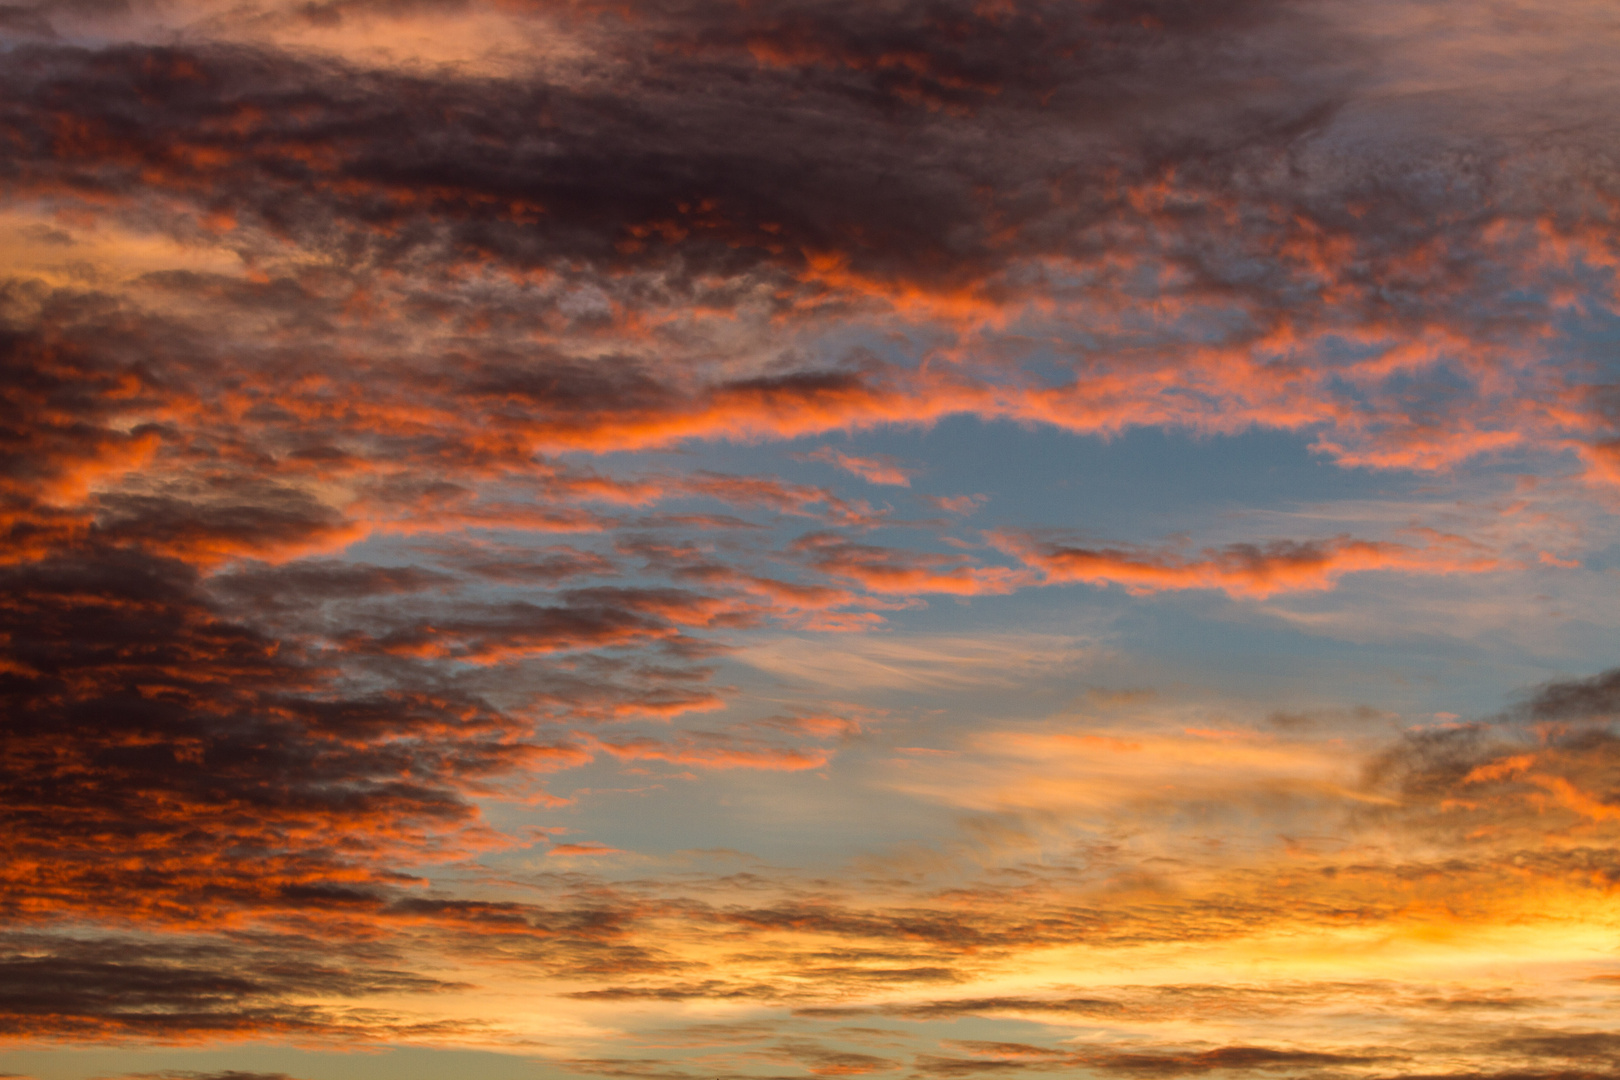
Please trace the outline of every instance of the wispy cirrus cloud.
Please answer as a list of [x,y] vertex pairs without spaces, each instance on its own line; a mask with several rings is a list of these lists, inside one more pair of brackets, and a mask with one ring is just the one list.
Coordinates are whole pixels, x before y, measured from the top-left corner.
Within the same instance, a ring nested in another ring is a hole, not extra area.
[[1134,595],[1179,589],[1218,589],[1235,598],[1263,599],[1280,593],[1329,589],[1345,574],[1375,571],[1427,574],[1480,573],[1503,569],[1507,562],[1484,547],[1455,535],[1431,534],[1423,545],[1353,539],[1347,535],[1319,541],[1278,541],[1232,544],[1188,554],[1183,548],[1154,549],[1086,546],[1076,543],[1003,532],[991,535],[991,543],[1041,572],[1047,582],[1080,582],[1099,585],[1119,584]]
[[912,474],[890,457],[862,457],[846,454],[831,447],[823,447],[814,452],[804,455],[805,460],[824,461],[853,474],[873,484],[909,487]]

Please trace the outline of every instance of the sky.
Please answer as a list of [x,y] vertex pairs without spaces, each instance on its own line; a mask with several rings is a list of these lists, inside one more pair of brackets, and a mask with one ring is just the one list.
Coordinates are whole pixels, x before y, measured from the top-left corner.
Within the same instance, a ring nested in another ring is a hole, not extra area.
[[15,0],[0,17],[0,1075],[45,1080],[752,1080],[795,1077],[1374,1080],[1600,1080],[1620,1073],[1620,7],[1598,0]]

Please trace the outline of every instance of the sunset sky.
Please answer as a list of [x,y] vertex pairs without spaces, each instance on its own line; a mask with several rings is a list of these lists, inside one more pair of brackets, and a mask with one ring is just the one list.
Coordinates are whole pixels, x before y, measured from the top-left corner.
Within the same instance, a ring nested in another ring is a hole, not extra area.
[[1371,1080],[1599,1080],[1620,1071],[1620,4],[1583,0],[20,0],[0,8],[0,817],[0,1076],[53,1080],[743,1080],[798,1077]]

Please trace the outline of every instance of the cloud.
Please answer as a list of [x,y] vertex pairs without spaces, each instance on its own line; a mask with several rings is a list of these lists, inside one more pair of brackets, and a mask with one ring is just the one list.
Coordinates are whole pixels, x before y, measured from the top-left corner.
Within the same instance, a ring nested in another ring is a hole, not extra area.
[[1534,690],[1525,704],[1531,719],[1536,721],[1607,720],[1620,711],[1620,669],[1615,669],[1584,679],[1550,681]]
[[[1440,836],[1470,835],[1510,850],[1519,845],[1540,845],[1552,837],[1605,837],[1620,812],[1608,799],[1620,762],[1620,742],[1608,727],[1606,704],[1615,673],[1611,671],[1585,679],[1560,680],[1537,687],[1521,707],[1493,720],[1417,730],[1369,762],[1366,781],[1370,787],[1399,792],[1402,807],[1394,814],[1409,827]],[[1571,854],[1546,852],[1550,873]]]
[[[88,549],[6,569],[0,624],[8,643],[4,687],[12,741],[0,781],[6,794],[7,875],[0,875],[0,901],[15,921],[48,919],[65,912],[176,925],[225,926],[253,913],[373,907],[400,876],[396,861],[499,844],[467,797],[512,789],[542,799],[521,777],[589,761],[589,754],[565,739],[537,734],[532,716],[510,713],[417,667],[403,643],[459,649],[469,660],[489,661],[489,649],[546,649],[672,638],[666,616],[695,610],[683,593],[617,591],[577,593],[572,607],[545,609],[499,604],[480,618],[461,616],[430,632],[416,623],[350,644],[348,654],[262,633],[216,609],[185,564],[117,549]],[[589,664],[528,684],[528,692],[572,717],[668,715],[715,704],[690,670],[593,669]],[[370,566],[296,565],[246,570],[223,579],[222,593],[292,605],[306,588],[327,604],[441,584],[435,575]],[[363,690],[342,679],[345,658],[385,660],[388,682]],[[127,852],[116,864],[106,859],[109,844]]]
[[131,1073],[118,1078],[118,1080],[294,1080],[285,1073],[248,1072],[239,1070],[229,1070],[210,1072],[202,1072],[184,1070],[153,1073]]
[[1100,728],[1072,724],[1060,731],[979,731],[966,739],[955,754],[892,761],[887,783],[899,789],[946,805],[993,811],[1018,810],[1044,815],[1113,816],[1144,821],[1194,811],[1205,819],[1278,815],[1278,827],[1291,818],[1294,829],[1324,807],[1383,797],[1361,791],[1355,767],[1339,748],[1316,740],[1294,739],[1247,730]]
[[909,487],[912,473],[903,468],[893,459],[887,456],[873,457],[861,457],[849,455],[829,447],[823,447],[818,450],[801,456],[803,460],[824,461],[853,474],[873,484]]
[[722,733],[689,732],[674,742],[649,738],[625,740],[598,740],[597,745],[614,757],[626,760],[652,760],[711,769],[747,768],[780,771],[797,771],[818,768],[826,764],[832,756],[831,751],[821,748],[797,748],[773,746],[754,739],[746,739]]
[[1096,639],[1032,633],[983,634],[972,637],[914,634],[870,635],[851,643],[788,636],[748,647],[739,656],[750,665],[810,686],[837,685],[852,689],[955,690],[1011,687],[1082,662],[1097,649]]
[[[1059,115],[1089,117],[1083,129],[1099,142],[1128,139],[1145,123],[1168,129],[1163,137],[1212,142],[1218,129],[1182,117],[1124,58],[1138,57],[1182,89],[1181,99],[1211,102],[1215,88],[1241,90],[1241,76],[1202,52],[1211,39],[1250,53],[1269,25],[1303,48],[1308,20],[1284,17],[1263,4],[1240,3],[1197,17],[1164,13],[1155,32],[1125,16],[1048,4],[992,15],[964,5],[953,14],[973,31],[965,38],[943,33],[924,4],[901,4],[883,20],[786,4],[768,5],[737,21],[700,7],[678,14],[642,4],[639,25],[593,43],[629,69],[623,90],[507,79],[500,95],[480,80],[427,80],[389,71],[367,71],[365,84],[288,50],[217,43],[157,52],[148,68],[138,49],[106,50],[115,66],[99,74],[110,90],[145,90],[145,97],[95,99],[72,92],[93,83],[72,52],[40,45],[26,51],[12,78],[33,100],[46,85],[79,110],[78,122],[59,134],[24,112],[13,120],[33,167],[30,179],[73,183],[123,187],[136,183],[197,193],[299,226],[312,226],[277,200],[320,212],[299,187],[377,228],[436,218],[461,225],[464,238],[500,255],[629,260],[679,250],[687,261],[721,268],[748,260],[804,264],[858,229],[868,242],[841,249],[854,273],[947,279],[997,255],[967,177],[926,178],[905,167],[908,147],[872,142],[841,170],[794,168],[795,161],[824,160],[848,135],[801,119],[785,130],[773,129],[777,103],[792,86],[818,105],[871,131],[900,115],[917,117],[921,139],[952,145],[950,116],[982,124],[999,114],[1025,112],[1044,97]],[[501,156],[453,126],[409,124],[398,92],[440,95],[443,105],[486,105],[480,132],[508,137],[520,116],[548,115],[552,144]],[[1243,95],[1265,117],[1221,136],[1232,143],[1304,122],[1336,96],[1303,70],[1285,70],[1292,91]],[[749,77],[761,90],[752,101],[730,99],[710,82],[719,74]],[[1117,55],[1122,62],[1078,67],[1062,61],[1075,50]],[[364,115],[369,139],[361,146],[348,139],[345,114]],[[1020,219],[1028,214],[1029,195],[1015,188],[999,201]],[[670,96],[631,89],[656,75],[681,88]],[[1000,161],[965,153],[957,160],[987,178]],[[655,135],[675,119],[684,121],[679,140]],[[967,226],[955,237],[936,231],[942,220]],[[275,108],[300,94],[304,113]],[[508,238],[486,228],[496,222],[518,227]]]
[[945,512],[957,514],[969,514],[975,512],[989,497],[982,495],[962,495],[964,496],[944,497],[924,496],[924,500],[937,509]]
[[513,585],[555,585],[578,578],[617,576],[618,570],[612,561],[599,554],[564,545],[550,545],[539,548],[483,542],[475,544],[463,543],[421,546],[420,550],[457,571],[491,581]]
[[1435,574],[1487,572],[1503,568],[1506,561],[1461,538],[1436,534],[1425,547],[1341,537],[1318,541],[1273,541],[1261,544],[1233,544],[1218,548],[1206,548],[1191,557],[1176,547],[1167,549],[1095,548],[1075,546],[1005,531],[991,534],[993,544],[1041,572],[1048,583],[1082,582],[1100,585],[1119,584],[1134,595],[1181,589],[1220,589],[1235,598],[1263,599],[1280,593],[1331,589],[1344,574],[1374,571]]
[[398,567],[356,564],[333,560],[309,560],[272,567],[244,568],[213,578],[210,587],[238,602],[248,603],[259,609],[300,609],[328,602],[384,596],[391,597],[445,589],[455,580],[450,576],[412,566]]
[[214,942],[152,944],[114,938],[73,939],[11,936],[0,964],[0,1033],[9,1038],[68,1038],[83,1040],[137,1038],[158,1043],[247,1038],[272,1030],[307,1037],[398,1038],[417,1033],[450,1034],[455,1025],[376,1010],[362,1011],[313,1005],[303,1000],[444,992],[458,987],[415,973],[364,966],[346,967],[298,953]]
[[548,854],[552,856],[594,856],[623,854],[622,851],[597,842],[569,843],[563,843],[553,844],[548,850]]
[[[641,10],[634,29],[585,36],[625,74],[618,84],[357,71],[255,43],[107,48],[95,66],[61,46],[22,48],[12,78],[20,175],[36,190],[131,206],[160,191],[196,209],[169,224],[192,234],[225,213],[256,256],[266,232],[318,250],[345,235],[363,251],[364,284],[335,295],[313,279],[209,283],[224,305],[281,312],[286,333],[362,323],[357,314],[387,308],[423,324],[442,315],[483,325],[479,349],[463,334],[439,366],[394,371],[398,392],[335,407],[293,379],[285,412],[389,432],[392,443],[485,459],[540,448],[632,448],[692,437],[775,437],[972,413],[1106,433],[1146,423],[1235,431],[1256,423],[1294,429],[1326,426],[1321,446],[1349,462],[1432,467],[1517,444],[1557,423],[1513,397],[1495,348],[1516,326],[1507,316],[1472,338],[1432,301],[1492,284],[1440,259],[1401,223],[1430,207],[1422,169],[1362,176],[1328,151],[1307,154],[1370,71],[1342,28],[1306,11],[1239,2],[1208,13],[1125,15],[1105,5],[953,8],[959,38],[920,4],[900,4],[880,22],[782,3],[723,21],[704,8]],[[741,311],[764,285],[805,319],[860,309],[1000,324],[1061,298],[1061,310],[1096,307],[1098,333],[1129,343],[1129,364],[1099,362],[1113,342],[1072,355],[1073,376],[1045,383],[989,370],[918,371],[872,362],[712,379],[638,359],[635,346],[609,356],[571,354],[585,325],[634,343],[690,316],[685,299],[626,293],[614,275],[665,271],[676,290],[697,290],[703,310]],[[368,271],[391,265],[431,277],[433,260],[562,279],[536,304],[484,291],[468,311],[457,289],[389,288]],[[1109,307],[1133,281],[1118,252],[1162,265],[1169,336],[1122,326]],[[1237,308],[1248,316],[1226,342],[1173,332],[1180,312]],[[1380,392],[1390,379],[1445,372],[1477,388],[1462,399]],[[1267,177],[1267,157],[1292,155],[1316,185],[1280,185]],[[541,366],[521,362],[522,313],[548,341]],[[1356,355],[1317,371],[1299,355],[1340,342]],[[529,117],[547,116],[545,149],[524,141]],[[1330,300],[1320,318],[1293,301],[1302,290]],[[1226,209],[1238,203],[1258,209],[1242,231]],[[1429,312],[1377,299],[1421,293]],[[434,117],[479,115],[477,132]],[[882,136],[908,116],[906,146]],[[736,79],[756,87],[742,98],[719,89]],[[804,160],[843,161],[835,172],[802,168]]]
[[736,505],[753,508],[767,506],[779,512],[796,516],[819,517],[836,524],[861,526],[879,523],[884,515],[859,500],[851,501],[841,498],[825,488],[789,484],[773,477],[724,475],[710,472],[699,472],[678,482],[677,487],[686,492],[721,499]]
[[930,1055],[918,1057],[918,1071],[927,1076],[952,1076],[1015,1071],[1047,1071],[1086,1068],[1108,1075],[1139,1076],[1172,1076],[1199,1075],[1217,1070],[1244,1070],[1297,1069],[1303,1067],[1366,1066],[1390,1059],[1385,1057],[1298,1050],[1282,1050],[1250,1046],[1228,1046],[1206,1051],[1187,1053],[1068,1053],[1053,1059],[1031,1058],[1026,1052],[1017,1052],[1009,1057],[946,1058]]
[[776,999],[780,993],[777,988],[763,984],[738,987],[716,980],[710,980],[684,986],[665,986],[644,988],[632,987],[614,987],[568,993],[567,997],[577,1000],[614,1002],[629,1001],[650,1001],[723,1000],[744,998],[769,1000]]
[[[1260,995],[1053,987],[1040,965],[1197,948],[1244,971],[1269,933],[1306,959],[1364,955],[1599,904],[1615,881],[1614,673],[1545,685],[1505,714],[1376,746],[1282,723],[1287,738],[1204,717],[1170,731],[921,729],[884,769],[887,783],[978,814],[937,848],[842,869],[605,881],[589,869],[607,845],[561,839],[527,863],[502,802],[585,812],[540,784],[561,769],[690,771],[722,785],[823,768],[881,726],[827,693],[909,695],[904,723],[934,724],[940,696],[1020,690],[1096,654],[1094,642],[1062,636],[879,633],[881,619],[931,596],[986,597],[1077,581],[1143,595],[1204,588],[1245,600],[1331,589],[1350,574],[1508,574],[1534,551],[1428,530],[1221,545],[1086,543],[1020,520],[987,554],[953,535],[896,541],[881,529],[942,530],[830,487],[716,468],[690,444],[817,440],[963,417],[1105,438],[1143,427],[1212,436],[1284,431],[1335,467],[1423,472],[1440,484],[1464,468],[1575,469],[1601,491],[1618,477],[1616,389],[1600,382],[1615,255],[1601,16],[1586,8],[1527,29],[1540,59],[1501,72],[1501,31],[1476,4],[1423,28],[1374,14],[1259,0],[673,4],[190,3],[22,5],[0,12],[0,216],[12,243],[0,279],[0,679],[8,730],[0,768],[0,906],[9,922],[0,1023],[13,1039],[427,1041],[535,1036],[426,999],[473,991],[440,968],[472,969],[505,1002],[568,979],[567,1008],[802,1004],[794,1024],[855,1012],[917,1022],[978,1015],[1119,1026],[1116,1043],[1044,1053],[989,1038],[918,1059],[922,1074],[1055,1068],[1121,1075],[1430,1069],[1426,1060],[1240,1030],[1149,1038],[1134,1028],[1215,1003],[1245,1017],[1283,1007]],[[906,1060],[781,1029],[725,1067],[547,1049],[578,1071],[651,1078],[798,1066],[822,1076],[887,1072]],[[1505,1076],[1502,1060],[1602,1061],[1602,1033],[1525,1029],[1430,1057]],[[915,471],[856,445],[806,455],[876,485],[909,486]],[[1434,81],[1460,72],[1501,110],[1489,117]],[[969,514],[984,496],[922,497],[940,513]],[[796,682],[789,700],[767,700],[758,671]],[[1277,990],[1321,1004],[1372,990]],[[781,548],[783,522],[816,530]],[[727,656],[755,671],[725,685]]]
[[941,593],[962,596],[1005,594],[1037,580],[1029,573],[997,566],[976,565],[970,558],[927,552],[910,551],[854,542],[834,533],[809,533],[794,542],[791,549],[802,554],[808,564],[817,570],[881,594],[902,595]]
[[1062,998],[996,997],[992,998],[969,998],[855,1007],[844,1009],[833,1007],[809,1007],[799,1010],[807,1015],[824,1016],[876,1013],[920,1020],[934,1020],[976,1015],[1057,1013],[1094,1017],[1104,1017],[1120,1013],[1125,1007],[1116,1000],[1094,997]]
[[389,625],[380,633],[353,632],[344,643],[351,650],[485,664],[503,663],[527,655],[642,645],[679,638],[681,625],[709,626],[728,621],[743,624],[754,621],[746,611],[741,612],[717,598],[675,589],[622,589],[606,586],[566,592],[563,604],[540,606],[520,600],[481,605],[465,604],[440,616],[419,616],[411,622]]
[[1620,1039],[1610,1032],[1598,1031],[1562,1031],[1554,1033],[1529,1035],[1504,1039],[1501,1044],[1504,1049],[1524,1054],[1538,1060],[1547,1058],[1580,1059],[1612,1061],[1620,1052]]

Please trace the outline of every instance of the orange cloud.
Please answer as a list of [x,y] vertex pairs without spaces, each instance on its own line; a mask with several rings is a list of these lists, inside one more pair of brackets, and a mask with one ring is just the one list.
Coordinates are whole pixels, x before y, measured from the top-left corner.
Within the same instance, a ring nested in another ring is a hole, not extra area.
[[939,593],[963,596],[1003,594],[1039,581],[1033,573],[1003,567],[978,565],[962,557],[854,543],[830,533],[814,533],[800,539],[791,546],[814,568],[837,578],[852,581],[876,593],[891,595],[912,595]]
[[621,850],[596,842],[587,842],[577,843],[568,842],[552,844],[547,850],[547,854],[553,856],[594,856],[624,854]]
[[849,455],[830,447],[822,447],[817,451],[799,456],[804,460],[823,461],[832,464],[873,484],[909,487],[912,473],[899,466],[893,459],[886,457],[861,457]]
[[950,497],[942,497],[924,496],[925,501],[943,511],[955,514],[971,514],[987,501],[987,496],[976,494]]
[[1083,582],[1100,585],[1118,584],[1134,595],[1181,589],[1218,589],[1235,598],[1261,599],[1282,593],[1330,589],[1344,574],[1378,571],[1435,574],[1488,572],[1504,567],[1505,561],[1459,538],[1438,535],[1425,547],[1340,537],[1317,541],[1273,541],[1262,544],[1234,544],[1189,555],[1178,549],[1088,548],[1035,539],[1029,535],[1003,531],[990,534],[992,543],[1040,572],[1047,583]]
[[595,745],[620,760],[656,760],[675,764],[722,770],[735,769],[757,769],[771,771],[800,771],[822,767],[832,758],[828,750],[773,747],[753,741],[744,741],[710,733],[692,733],[673,743],[649,738],[626,740],[596,740]]

